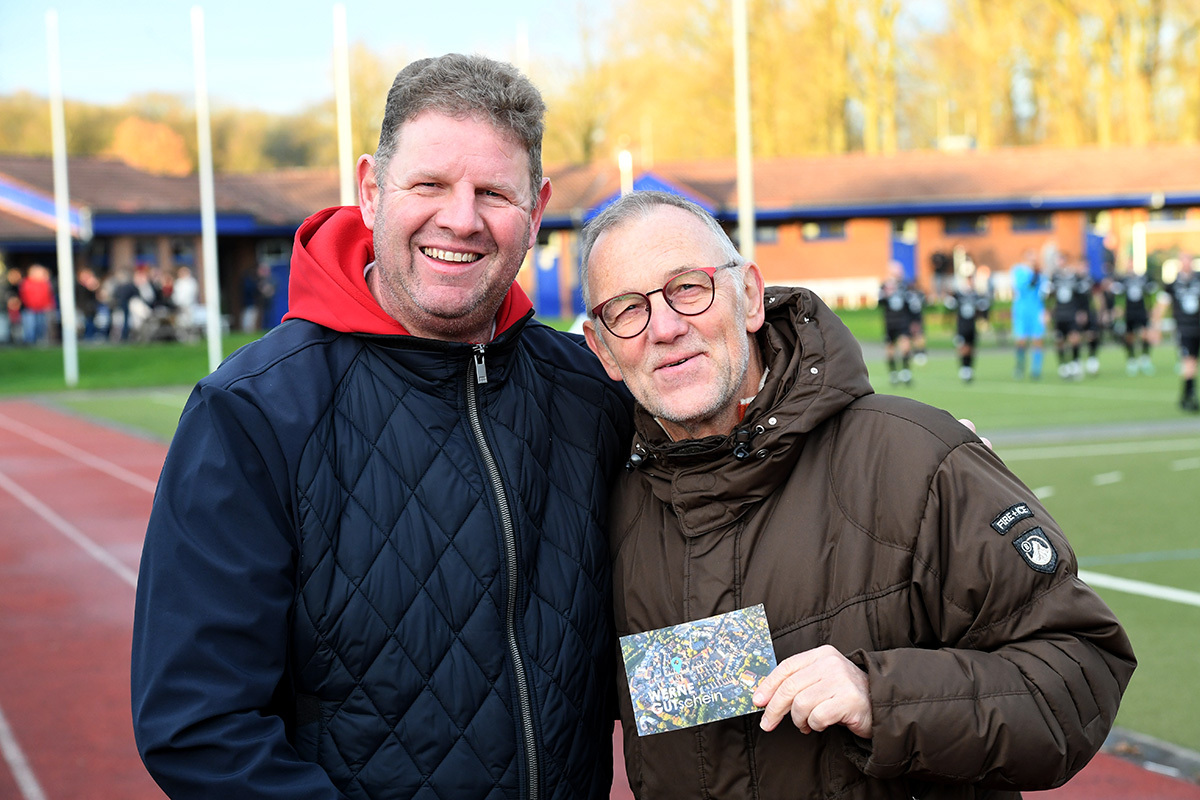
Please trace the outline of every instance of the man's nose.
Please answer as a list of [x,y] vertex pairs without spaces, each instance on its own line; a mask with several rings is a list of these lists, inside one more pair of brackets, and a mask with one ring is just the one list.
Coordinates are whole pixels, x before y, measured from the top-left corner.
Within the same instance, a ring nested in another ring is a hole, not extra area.
[[444,197],[435,219],[438,226],[464,238],[482,229],[482,220],[479,214],[476,192],[473,187],[457,183]]
[[687,332],[689,324],[688,318],[678,312],[667,303],[660,291],[649,295],[650,305],[650,317],[647,327],[647,335],[652,342],[670,342]]

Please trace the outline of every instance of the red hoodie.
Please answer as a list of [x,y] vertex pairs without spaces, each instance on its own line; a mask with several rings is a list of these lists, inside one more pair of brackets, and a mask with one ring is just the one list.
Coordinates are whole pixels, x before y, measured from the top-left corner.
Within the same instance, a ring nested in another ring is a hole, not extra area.
[[25,308],[32,312],[45,312],[51,310],[55,304],[54,290],[50,281],[33,277],[26,277],[18,286],[18,295]]
[[[307,218],[296,233],[291,263],[289,283],[289,310],[283,319],[304,319],[341,332],[376,334],[409,335],[402,325],[383,311],[370,292],[364,276],[364,267],[374,259],[372,233],[365,227],[358,206],[327,208]],[[525,316],[532,308],[531,302],[518,284],[514,283],[503,300],[496,317],[497,335]]]

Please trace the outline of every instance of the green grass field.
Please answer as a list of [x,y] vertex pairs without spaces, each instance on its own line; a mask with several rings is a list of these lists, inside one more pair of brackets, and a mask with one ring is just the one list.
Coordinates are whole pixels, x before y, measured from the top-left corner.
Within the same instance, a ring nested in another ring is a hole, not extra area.
[[[1118,717],[1118,725],[1200,752],[1200,707],[1190,686],[1200,667],[1200,547],[1200,420],[1178,410],[1179,383],[1171,347],[1156,348],[1154,376],[1127,377],[1123,352],[1110,343],[1101,351],[1101,374],[1075,383],[1057,379],[1053,354],[1047,353],[1045,377],[1038,383],[1013,379],[1013,352],[985,335],[976,366],[977,377],[969,386],[960,382],[947,331],[932,326],[929,363],[915,369],[915,382],[909,387],[890,387],[882,357],[878,311],[845,313],[843,317],[863,343],[876,390],[907,395],[973,420],[1013,471],[1035,490],[1069,536],[1083,571],[1187,591],[1193,603],[1160,599],[1096,586],[1130,631],[1140,663]],[[206,372],[207,356],[203,344],[104,348],[80,351],[80,388],[64,392],[61,351],[0,348],[0,395],[35,394],[45,401],[165,440],[169,438],[192,383]],[[245,340],[230,340],[226,353]]]

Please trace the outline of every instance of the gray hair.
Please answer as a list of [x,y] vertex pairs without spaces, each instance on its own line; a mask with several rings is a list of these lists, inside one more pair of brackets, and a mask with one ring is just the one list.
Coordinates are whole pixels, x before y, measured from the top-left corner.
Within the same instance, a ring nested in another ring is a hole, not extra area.
[[704,223],[729,261],[737,265],[732,271],[740,277],[746,262],[734,246],[728,235],[713,216],[701,206],[681,196],[667,192],[654,190],[642,190],[625,194],[605,209],[585,226],[582,233],[580,275],[580,280],[585,309],[590,317],[592,304],[588,282],[591,252],[599,236],[609,230],[647,216],[657,208],[667,206],[678,208],[691,214]]
[[397,146],[402,125],[429,109],[459,119],[477,116],[485,118],[498,130],[511,135],[527,151],[530,173],[531,201],[536,204],[542,181],[541,153],[544,124],[545,105],[537,88],[512,65],[476,55],[448,54],[435,58],[427,58],[412,62],[398,73],[389,91],[375,159],[375,179],[381,183]]

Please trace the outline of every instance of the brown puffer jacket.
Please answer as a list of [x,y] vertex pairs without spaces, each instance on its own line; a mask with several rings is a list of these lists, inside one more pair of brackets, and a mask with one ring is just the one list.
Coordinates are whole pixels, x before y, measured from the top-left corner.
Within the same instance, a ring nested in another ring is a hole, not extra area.
[[[613,502],[612,538],[617,628],[621,636],[764,603],[778,659],[831,643],[868,673],[874,725],[873,739],[860,741],[841,726],[804,736],[786,718],[773,733],[762,732],[758,714],[638,738],[627,686],[620,687],[626,761],[632,787],[639,798],[1010,798],[1019,790],[1059,786],[1082,768],[1104,742],[1135,664],[1129,641],[1111,610],[1078,578],[1075,557],[1058,526],[1035,497],[972,432],[944,412],[904,398],[873,395],[859,345],[837,317],[809,291],[773,289],[767,289],[767,323],[758,340],[771,372],[735,435],[672,444],[655,421],[641,411],[630,470],[619,483]],[[1023,553],[1019,544],[1037,528],[1052,547]]]

